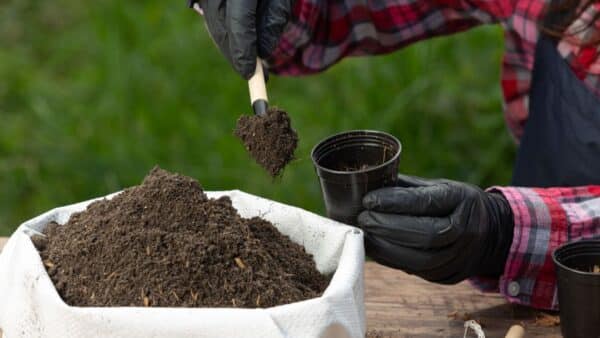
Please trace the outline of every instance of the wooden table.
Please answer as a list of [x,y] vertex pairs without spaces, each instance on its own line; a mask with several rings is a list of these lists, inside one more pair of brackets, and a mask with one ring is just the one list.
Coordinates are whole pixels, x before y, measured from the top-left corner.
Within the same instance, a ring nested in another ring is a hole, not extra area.
[[[437,337],[463,337],[463,326],[465,318],[474,319],[482,323],[487,338],[503,337],[510,326],[516,324],[524,325],[527,338],[536,337],[561,337],[559,326],[547,327],[534,324],[538,313],[528,308],[510,305],[498,294],[484,294],[476,290],[467,283],[462,283],[452,286],[442,286],[429,283],[399,271],[368,262],[365,268],[365,297],[368,328],[382,333],[383,337],[412,337],[416,338]],[[0,249],[7,239],[0,238]]]
[[527,307],[508,304],[503,297],[496,293],[487,294],[481,293],[466,282],[451,286],[445,286],[429,283],[413,276],[369,262],[365,266],[365,297],[368,328],[383,332],[385,337],[463,337],[465,319],[474,319],[482,324],[487,337],[504,337],[511,325],[520,324],[525,327],[526,337],[561,337],[559,326],[542,326],[536,318],[544,315]]

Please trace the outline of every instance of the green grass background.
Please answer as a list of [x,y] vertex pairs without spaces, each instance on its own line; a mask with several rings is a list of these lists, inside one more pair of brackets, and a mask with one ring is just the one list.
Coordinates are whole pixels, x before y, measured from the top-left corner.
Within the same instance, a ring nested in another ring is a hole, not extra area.
[[55,1],[5,0],[0,5],[0,189],[0,235],[7,235],[21,222],[51,208],[99,196],[138,183],[154,164],[197,178],[207,190],[237,189],[323,213],[320,191],[309,156],[314,144],[330,134],[350,129],[377,129],[393,133],[403,141],[401,172],[430,177],[444,177],[471,182],[483,186],[508,184],[515,147],[503,123],[499,75],[503,35],[498,27],[484,27],[451,37],[424,42],[387,56],[347,59],[323,74],[300,78],[272,78],[269,84],[271,101],[289,111],[300,137],[297,159],[287,169],[282,178],[274,181],[251,160],[232,133],[237,116],[250,111],[246,84],[229,67],[208,38],[201,19],[185,6],[184,1]]

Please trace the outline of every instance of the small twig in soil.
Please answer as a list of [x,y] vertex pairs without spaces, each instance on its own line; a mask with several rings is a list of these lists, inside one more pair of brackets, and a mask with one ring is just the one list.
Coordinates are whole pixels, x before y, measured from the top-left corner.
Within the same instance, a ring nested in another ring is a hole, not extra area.
[[234,260],[238,267],[242,268],[240,269],[245,269],[246,267],[246,266],[242,260],[241,258],[237,257],[235,258],[234,259]]
[[180,301],[180,299],[174,290],[171,290],[171,294],[175,297],[177,301]]
[[195,303],[198,299],[199,294],[198,292],[190,291],[191,295],[192,298]]

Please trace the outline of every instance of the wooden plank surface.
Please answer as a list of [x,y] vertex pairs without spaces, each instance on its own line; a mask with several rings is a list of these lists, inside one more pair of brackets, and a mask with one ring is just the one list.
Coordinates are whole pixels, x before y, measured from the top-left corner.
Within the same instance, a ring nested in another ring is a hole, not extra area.
[[520,324],[525,327],[527,337],[561,337],[559,326],[544,326],[535,318],[545,315],[525,307],[508,304],[499,294],[479,292],[466,282],[451,286],[443,286],[427,282],[399,271],[387,268],[368,261],[365,268],[365,297],[368,328],[382,332],[384,337],[463,337],[465,319],[474,319],[482,324],[487,337],[504,337],[511,325]]
[[[559,326],[550,327],[537,325],[534,320],[539,313],[527,308],[507,304],[503,298],[497,294],[483,294],[466,283],[450,286],[443,286],[430,283],[404,273],[381,266],[369,261],[365,267],[365,298],[368,330],[375,330],[381,333],[380,337],[423,337],[463,337],[463,322],[468,318],[477,320],[483,325],[487,338],[503,337],[510,325],[521,324],[525,326],[527,338],[540,337],[556,338],[561,337]],[[7,238],[0,238],[0,249],[5,243]]]

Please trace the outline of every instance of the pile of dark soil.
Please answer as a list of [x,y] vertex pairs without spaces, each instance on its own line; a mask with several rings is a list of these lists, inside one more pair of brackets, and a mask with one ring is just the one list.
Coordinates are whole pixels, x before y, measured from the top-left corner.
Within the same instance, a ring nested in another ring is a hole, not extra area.
[[317,271],[312,256],[306,253],[302,247],[283,235],[269,222],[260,218],[244,219],[237,212],[229,198],[208,199],[198,182],[191,178],[154,168],[140,185],[128,189],[112,199],[94,202],[84,211],[73,215],[65,226],[50,222],[45,231],[46,238],[37,236],[34,241],[50,276],[63,300],[71,306],[146,306],[179,307],[269,307],[320,296],[328,284],[328,279]]
[[275,108],[270,108],[265,116],[251,115],[244,115],[239,118],[234,133],[237,137],[241,139],[247,150],[257,163],[266,169],[272,177],[278,176],[282,170],[294,157],[294,152],[297,146],[298,141],[298,137],[296,133],[292,128],[290,118],[286,112]]

